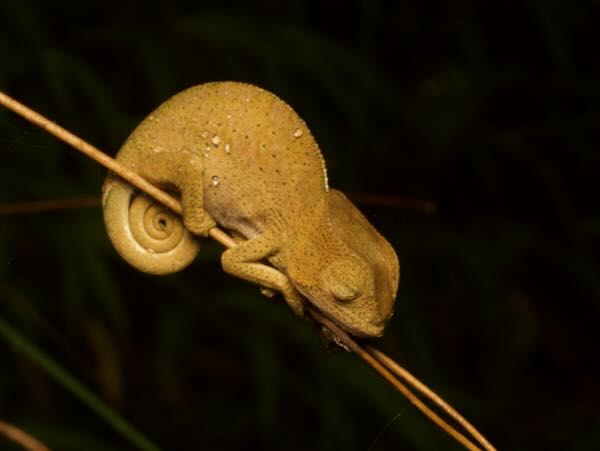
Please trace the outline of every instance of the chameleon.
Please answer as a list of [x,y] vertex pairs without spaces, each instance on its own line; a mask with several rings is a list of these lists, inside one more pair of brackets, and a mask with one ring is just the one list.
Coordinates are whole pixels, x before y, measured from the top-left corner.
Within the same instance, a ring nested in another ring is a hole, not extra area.
[[117,161],[163,189],[179,196],[182,206],[182,220],[134,189],[114,174],[108,174],[102,189],[103,216],[108,235],[119,254],[135,268],[150,274],[169,274],[183,269],[193,261],[199,250],[200,237],[206,237],[210,229],[218,225],[230,232],[237,245],[222,253],[221,262],[224,272],[260,285],[268,297],[280,292],[295,314],[305,317],[307,302],[352,335],[360,337],[379,337],[392,314],[399,281],[399,262],[395,251],[342,192],[329,188],[325,163],[318,145],[305,123],[289,105],[272,93],[250,84],[235,82],[210,82],[186,89],[163,103],[136,127],[117,153]]

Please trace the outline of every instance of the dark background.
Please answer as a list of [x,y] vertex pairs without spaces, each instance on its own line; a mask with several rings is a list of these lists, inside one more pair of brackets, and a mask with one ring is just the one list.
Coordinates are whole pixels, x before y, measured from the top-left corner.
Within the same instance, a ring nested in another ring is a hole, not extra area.
[[[598,340],[600,215],[596,190],[599,166],[600,86],[598,1],[444,2],[327,1],[189,2],[180,1],[46,2],[0,1],[0,88],[113,155],[136,124],[163,100],[189,86],[212,80],[241,80],[268,88],[291,104],[310,126],[326,157],[331,185],[363,200],[359,206],[399,253],[402,273],[395,315],[378,345],[425,381],[483,431],[500,450],[600,449]],[[255,287],[221,273],[218,245],[207,243],[196,263],[180,274],[159,278],[139,274],[120,260],[105,236],[99,207],[0,217],[0,318],[43,349],[164,450],[226,449],[353,450],[448,450],[460,448],[349,353],[325,354],[313,329],[293,316],[281,298],[269,302]],[[0,419],[21,426],[56,450],[133,449],[121,435],[40,369],[38,358],[12,350],[6,330],[0,342]],[[106,171],[7,111],[0,109],[0,203],[97,196]],[[435,214],[395,205],[408,198],[436,202]],[[1,450],[12,446],[0,438]]]

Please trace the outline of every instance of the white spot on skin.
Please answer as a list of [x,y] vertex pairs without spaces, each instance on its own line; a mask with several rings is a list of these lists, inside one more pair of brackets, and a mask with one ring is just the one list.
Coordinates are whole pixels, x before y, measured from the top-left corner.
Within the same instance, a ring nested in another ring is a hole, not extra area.
[[215,187],[219,186],[220,182],[220,178],[216,175],[212,177],[211,182],[212,186]]
[[297,138],[301,137],[303,133],[303,131],[299,128],[297,128],[294,132],[293,136]]
[[225,152],[229,154],[230,152],[231,154],[231,147],[229,143],[227,143],[224,147]]
[[217,135],[213,135],[211,139],[211,141],[214,146],[218,146],[221,140],[219,136]]

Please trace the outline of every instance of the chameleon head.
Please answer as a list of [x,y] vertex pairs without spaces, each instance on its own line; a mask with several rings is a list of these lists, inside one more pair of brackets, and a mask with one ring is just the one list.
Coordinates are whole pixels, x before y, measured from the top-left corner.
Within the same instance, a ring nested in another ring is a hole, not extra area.
[[356,336],[371,337],[381,336],[387,322],[392,315],[399,279],[399,264],[396,254],[391,246],[375,229],[352,203],[340,191],[331,190],[327,193],[325,213],[321,222],[320,233],[313,236],[309,245],[315,250],[311,254],[320,256],[309,263],[305,260],[289,268],[288,273],[295,286],[316,307],[350,333]]

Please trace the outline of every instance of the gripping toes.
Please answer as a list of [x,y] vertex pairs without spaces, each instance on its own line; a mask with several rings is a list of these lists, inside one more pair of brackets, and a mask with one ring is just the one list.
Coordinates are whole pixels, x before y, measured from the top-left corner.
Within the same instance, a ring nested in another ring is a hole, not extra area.
[[302,316],[304,311],[302,296],[292,285],[286,275],[274,268],[265,264],[257,262],[273,254],[276,248],[270,240],[268,236],[263,235],[253,239],[239,243],[238,245],[225,251],[222,255],[221,259],[223,270],[230,274],[248,281],[255,283],[265,288],[261,291],[266,295],[271,294],[275,291],[281,292],[289,305],[295,313]]
[[183,215],[184,219],[184,224],[189,231],[194,234],[200,236],[207,237],[210,230],[211,229],[216,226],[216,222],[204,211],[202,215],[196,214],[188,214],[184,211]]

